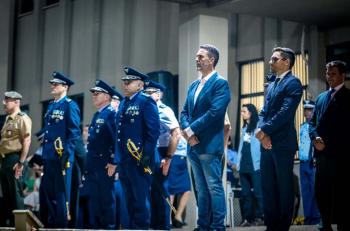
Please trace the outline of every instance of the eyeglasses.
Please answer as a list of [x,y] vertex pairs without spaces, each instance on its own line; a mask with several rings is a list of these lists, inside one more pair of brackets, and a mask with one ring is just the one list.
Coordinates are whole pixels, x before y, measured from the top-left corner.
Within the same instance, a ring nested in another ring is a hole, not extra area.
[[280,58],[278,57],[272,56],[274,57],[271,57],[270,61],[271,63],[275,63],[279,61],[280,60],[287,60],[285,58],[281,57]]

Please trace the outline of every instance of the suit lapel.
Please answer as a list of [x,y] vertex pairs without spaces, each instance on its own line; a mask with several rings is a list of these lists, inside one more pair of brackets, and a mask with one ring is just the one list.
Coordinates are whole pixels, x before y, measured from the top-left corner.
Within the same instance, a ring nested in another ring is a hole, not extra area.
[[[189,97],[190,112],[192,112],[194,108],[195,104],[194,106],[194,98],[196,90],[197,89],[200,82],[200,80],[196,80],[193,84],[191,90],[190,88]],[[198,97],[197,100],[198,102]]]
[[[205,84],[198,96],[195,104],[194,107],[199,104],[198,102],[200,101],[202,97],[206,95],[211,88],[216,79],[218,75],[218,74],[216,71],[209,79]],[[198,82],[197,87],[199,84]],[[193,94],[194,96],[194,93]]]

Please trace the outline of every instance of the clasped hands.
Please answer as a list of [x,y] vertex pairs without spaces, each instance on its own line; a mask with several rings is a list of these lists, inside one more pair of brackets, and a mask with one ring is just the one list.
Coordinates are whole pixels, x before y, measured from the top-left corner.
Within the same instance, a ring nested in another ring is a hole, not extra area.
[[188,144],[192,147],[198,144],[199,142],[199,141],[198,137],[194,134],[189,137],[186,131],[183,130],[182,133],[183,137],[187,140]]
[[313,141],[314,146],[316,150],[321,151],[325,148],[325,145],[323,139],[320,137],[316,137]]
[[269,136],[265,133],[259,128],[255,134],[256,137],[261,143],[264,148],[270,150],[272,149],[272,144],[270,136]]

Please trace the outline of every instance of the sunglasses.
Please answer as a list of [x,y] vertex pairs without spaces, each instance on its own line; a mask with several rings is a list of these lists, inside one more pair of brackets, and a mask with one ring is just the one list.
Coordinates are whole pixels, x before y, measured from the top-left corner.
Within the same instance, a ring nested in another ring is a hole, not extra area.
[[135,81],[133,80],[123,80],[123,84],[125,85],[129,85],[132,81]]
[[278,58],[280,57],[271,57],[270,61],[273,63],[275,63],[279,61],[280,60],[286,60],[286,59],[282,57]]
[[99,96],[97,95],[101,94],[101,92],[95,91],[93,92],[92,93],[93,96]]

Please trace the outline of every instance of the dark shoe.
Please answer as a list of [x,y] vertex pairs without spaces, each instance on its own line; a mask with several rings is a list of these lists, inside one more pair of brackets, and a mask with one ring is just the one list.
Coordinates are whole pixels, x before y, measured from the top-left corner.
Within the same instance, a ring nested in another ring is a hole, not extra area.
[[184,225],[184,223],[180,221],[175,218],[174,218],[172,222],[173,227],[178,228],[182,228]]
[[261,218],[256,218],[254,221],[254,225],[257,226],[263,226],[264,224],[264,220]]
[[245,219],[240,225],[240,227],[250,227],[251,225],[251,223],[247,220]]

